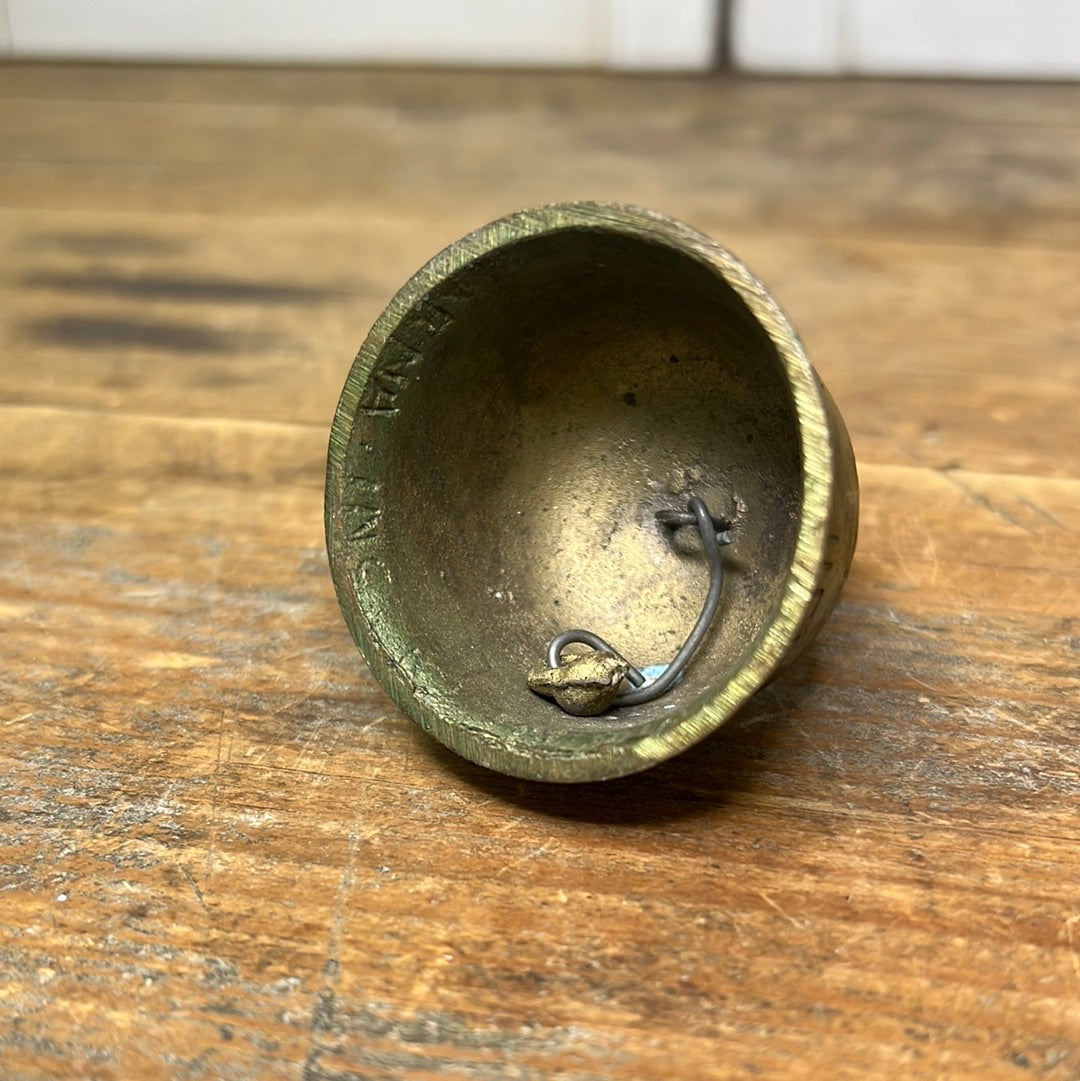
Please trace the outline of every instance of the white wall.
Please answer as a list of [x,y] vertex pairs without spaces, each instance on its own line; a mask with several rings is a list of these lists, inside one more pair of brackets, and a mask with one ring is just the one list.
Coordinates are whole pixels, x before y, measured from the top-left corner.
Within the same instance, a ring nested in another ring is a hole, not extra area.
[[717,0],[0,0],[0,46],[16,57],[273,61],[330,61],[582,66],[664,70],[708,70],[715,57]]
[[[81,58],[470,64],[601,67],[638,70],[704,71],[712,68],[717,50],[719,0],[0,0],[0,56]],[[760,72],[958,75],[989,77],[1080,78],[1080,0],[728,0],[732,11],[729,50],[737,67]]]
[[1080,0],[734,0],[731,51],[737,65],[747,70],[769,72],[953,75],[987,77],[1080,78]]

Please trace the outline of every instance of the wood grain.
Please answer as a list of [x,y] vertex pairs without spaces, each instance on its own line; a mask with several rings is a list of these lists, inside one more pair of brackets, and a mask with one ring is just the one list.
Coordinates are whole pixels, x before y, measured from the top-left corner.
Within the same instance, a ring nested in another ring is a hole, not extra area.
[[[7,1078],[637,1078],[1075,1078],[1080,1076],[1080,324],[1080,92],[1076,87],[605,78],[590,76],[8,65],[0,70],[0,487],[0,1077]],[[367,674],[337,612],[322,544],[321,487],[330,415],[350,358],[383,302],[418,264],[458,234],[520,204],[566,197],[631,199],[688,218],[744,257],[787,306],[851,427],[864,485],[861,542],[844,600],[814,649],[710,741],[642,776],[590,787],[544,787],[486,773],[432,744],[395,710]]]

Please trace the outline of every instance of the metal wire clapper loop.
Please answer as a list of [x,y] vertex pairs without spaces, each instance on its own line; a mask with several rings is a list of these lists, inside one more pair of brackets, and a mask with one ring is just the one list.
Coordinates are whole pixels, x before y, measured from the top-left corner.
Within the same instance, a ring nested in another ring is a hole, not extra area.
[[565,630],[550,641],[547,651],[547,664],[552,669],[560,667],[562,653],[566,646],[576,643],[612,654],[628,666],[627,679],[634,688],[616,698],[611,705],[615,707],[639,705],[656,699],[671,689],[702,642],[719,607],[723,587],[724,569],[719,545],[732,543],[731,523],[725,520],[714,519],[703,500],[693,496],[688,502],[686,512],[659,511],[656,518],[663,524],[673,528],[694,524],[700,533],[709,568],[709,588],[701,613],[684,643],[672,660],[655,680],[647,682],[644,674],[602,638],[590,631],[579,629]]

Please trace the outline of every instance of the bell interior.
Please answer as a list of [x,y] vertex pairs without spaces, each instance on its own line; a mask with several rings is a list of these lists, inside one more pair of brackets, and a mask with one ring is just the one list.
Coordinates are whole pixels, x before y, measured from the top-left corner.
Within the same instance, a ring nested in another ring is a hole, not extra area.
[[[393,595],[385,606],[399,638],[424,657],[432,695],[480,732],[518,732],[521,740],[556,753],[658,732],[698,709],[740,666],[771,619],[793,556],[803,490],[799,431],[791,389],[772,340],[714,266],[687,251],[637,237],[583,228],[554,232],[497,247],[444,278],[428,298],[454,318],[434,339],[401,395],[386,447],[381,558]],[[570,627],[597,632],[637,666],[668,662],[680,646],[700,611],[708,583],[707,567],[692,526],[674,534],[655,520],[659,508],[683,508],[692,493],[702,497],[715,514],[734,517],[734,543],[723,549],[726,577],[721,610],[681,683],[658,701],[596,717],[574,717],[526,688],[526,672],[542,664],[548,639]]]

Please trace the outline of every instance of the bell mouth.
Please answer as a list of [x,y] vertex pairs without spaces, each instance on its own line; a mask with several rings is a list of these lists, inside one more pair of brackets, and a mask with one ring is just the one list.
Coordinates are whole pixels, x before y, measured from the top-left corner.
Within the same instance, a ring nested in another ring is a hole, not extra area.
[[[687,747],[728,718],[824,616],[850,560],[855,528],[840,530],[846,551],[838,581],[822,584],[832,517],[853,521],[853,497],[835,498],[837,459],[850,460],[846,434],[784,316],[742,264],[710,240],[668,219],[634,208],[573,203],[523,212],[489,225],[446,249],[405,284],[372,329],[349,374],[331,433],[326,503],[328,548],[338,596],[350,630],[377,678],[406,713],[446,745],[482,765],[523,777],[561,781],[593,780],[636,772]],[[709,575],[697,543],[658,524],[657,512],[684,508],[691,495],[734,521],[720,612],[680,683],[656,701],[591,717],[575,717],[527,688],[526,677],[553,636],[571,627],[589,627],[640,667],[665,662],[677,651],[700,610]]]

